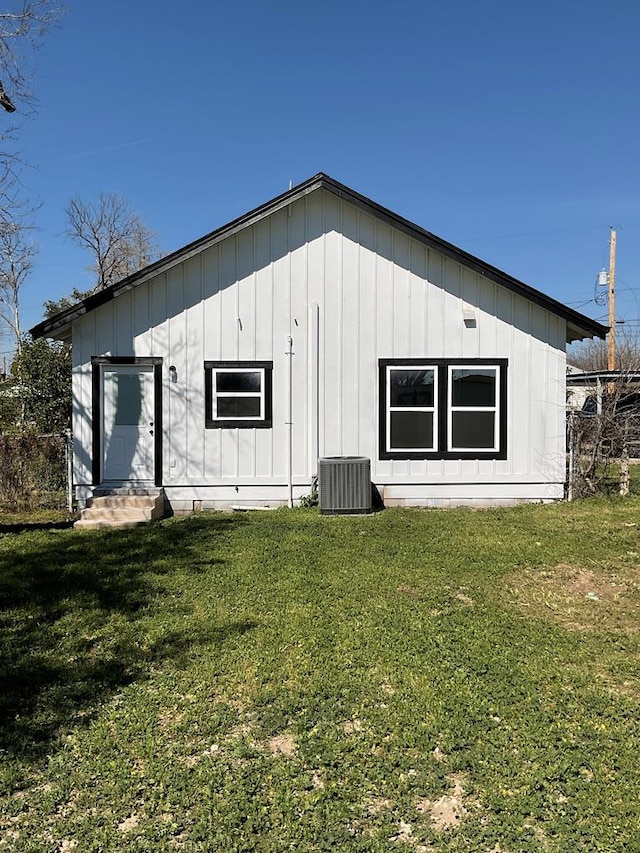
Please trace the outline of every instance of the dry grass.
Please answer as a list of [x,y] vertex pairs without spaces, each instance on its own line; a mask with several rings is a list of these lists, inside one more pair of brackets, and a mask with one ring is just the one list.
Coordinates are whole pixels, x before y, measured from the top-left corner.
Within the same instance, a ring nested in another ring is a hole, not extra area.
[[636,551],[622,555],[617,559],[587,566],[576,564],[560,563],[554,566],[518,568],[504,577],[505,590],[513,605],[522,613],[532,618],[550,619],[572,632],[603,631],[625,634],[636,634],[640,628],[640,567],[636,563]]

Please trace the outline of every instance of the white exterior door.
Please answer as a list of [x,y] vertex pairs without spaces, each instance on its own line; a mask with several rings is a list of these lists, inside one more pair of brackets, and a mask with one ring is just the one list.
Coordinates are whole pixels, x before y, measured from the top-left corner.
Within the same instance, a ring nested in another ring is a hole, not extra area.
[[104,481],[124,481],[147,482],[154,480],[154,386],[153,367],[144,365],[104,365],[102,374],[103,404],[102,454],[103,458],[102,477]]

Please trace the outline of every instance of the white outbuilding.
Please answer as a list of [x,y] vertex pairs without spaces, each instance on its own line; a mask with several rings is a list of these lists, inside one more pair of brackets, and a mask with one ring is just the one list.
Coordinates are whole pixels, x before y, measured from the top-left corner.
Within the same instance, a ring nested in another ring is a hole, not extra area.
[[588,337],[605,337],[607,328],[432,234],[322,173],[254,210],[36,326],[31,334],[72,341],[74,478],[78,500],[84,504],[96,488],[114,486],[161,487],[173,509],[284,504],[309,493],[320,458],[353,457],[370,459],[370,476],[386,505],[440,506],[562,499],[565,480],[566,343]]

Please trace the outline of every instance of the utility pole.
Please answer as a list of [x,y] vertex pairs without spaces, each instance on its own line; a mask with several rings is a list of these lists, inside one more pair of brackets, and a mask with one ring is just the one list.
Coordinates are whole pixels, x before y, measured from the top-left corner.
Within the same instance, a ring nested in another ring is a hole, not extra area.
[[610,233],[610,253],[608,283],[609,311],[609,327],[608,350],[608,370],[611,371],[615,370],[615,269],[616,247],[616,230],[611,226]]

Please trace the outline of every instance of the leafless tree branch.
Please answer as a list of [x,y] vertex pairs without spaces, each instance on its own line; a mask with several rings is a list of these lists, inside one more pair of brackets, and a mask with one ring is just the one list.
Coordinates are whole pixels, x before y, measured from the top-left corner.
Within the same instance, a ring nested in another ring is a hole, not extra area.
[[37,250],[35,245],[28,237],[28,228],[24,225],[17,222],[0,230],[0,320],[9,330],[15,339],[17,352],[20,352],[22,333],[20,322],[19,300],[20,292],[25,280],[32,269],[33,259]]
[[[568,354],[569,363],[587,372],[603,370],[608,370],[608,347],[607,342],[602,340],[589,339],[573,347]],[[626,331],[624,326],[616,328],[616,369],[624,373],[640,369],[640,342],[637,336]]]
[[6,327],[15,339],[18,352],[21,346],[21,333],[19,309],[20,291],[31,269],[35,246],[27,237],[34,208],[25,195],[21,181],[22,162],[18,146],[20,127],[18,120],[34,111],[36,101],[31,86],[35,68],[35,59],[44,35],[55,23],[62,10],[60,0],[4,0],[5,11],[0,12],[0,324]]
[[132,210],[126,200],[114,193],[101,193],[96,202],[86,202],[76,196],[71,199],[66,209],[68,225],[66,235],[80,247],[89,251],[94,261],[90,268],[96,275],[95,291],[104,288],[144,267],[159,256],[154,235]]
[[61,7],[58,0],[12,0],[7,4],[12,7],[9,11],[0,13],[0,82],[15,108],[24,110],[33,103],[33,96],[30,85],[32,76],[34,55],[41,46],[43,36],[54,24],[60,15]]

